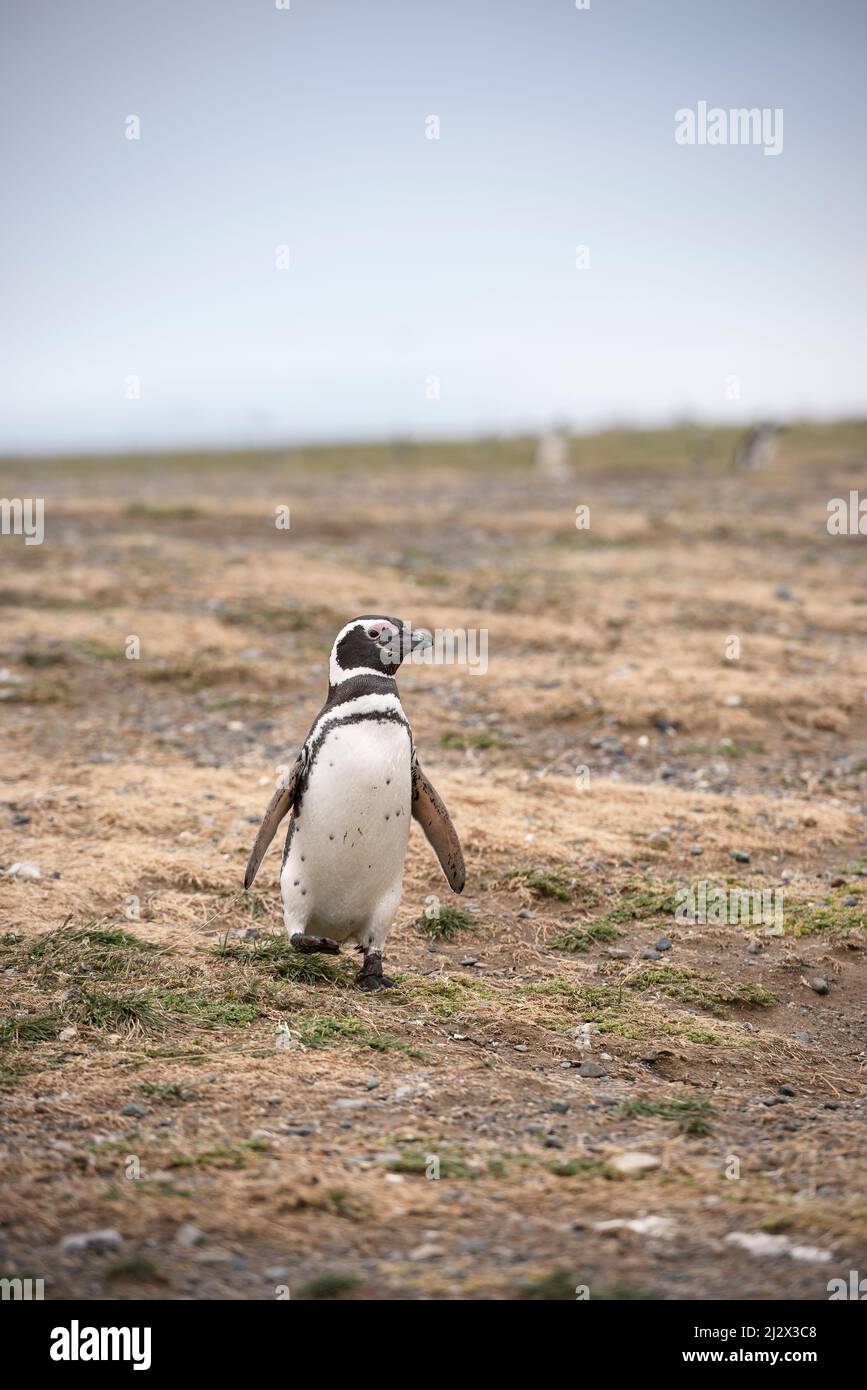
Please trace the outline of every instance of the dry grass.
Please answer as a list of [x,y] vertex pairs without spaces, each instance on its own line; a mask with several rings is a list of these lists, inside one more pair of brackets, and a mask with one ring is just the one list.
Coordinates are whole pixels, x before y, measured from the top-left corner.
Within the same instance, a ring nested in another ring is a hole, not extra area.
[[[863,1126],[867,610],[861,541],[827,536],[826,504],[862,478],[867,429],[792,429],[771,472],[747,477],[729,473],[730,435],[687,431],[575,441],[575,484],[553,487],[527,475],[528,442],[162,461],[7,465],[0,488],[46,497],[46,544],[16,549],[0,588],[7,737],[0,865],[36,860],[41,878],[4,877],[0,946],[0,1078],[5,1103],[3,1270],[45,1272],[52,1295],[263,1298],[288,1281],[295,1297],[557,1298],[571,1282],[589,1282],[596,1297],[824,1298],[827,1278],[864,1263]],[[488,670],[412,667],[400,682],[422,759],[458,824],[469,868],[466,900],[453,900],[421,835],[411,836],[404,897],[388,953],[398,989],[374,1000],[351,989],[354,960],[295,956],[280,937],[274,849],[250,895],[239,884],[261,809],[322,700],[327,646],[347,615],[392,612],[423,626],[488,630]],[[700,880],[721,888],[782,890],[784,927],[684,924],[675,918],[676,893]],[[833,1252],[833,1264],[747,1260],[723,1241],[729,1230],[786,1230]],[[120,1255],[57,1256],[61,1234],[112,1225],[125,1237]],[[628,1230],[597,1232],[597,1221],[666,1215],[673,1233],[660,1245]],[[612,1161],[625,1147],[651,1151],[660,1166],[640,1179],[619,1179]],[[177,1245],[177,1229],[191,1221],[205,1232],[201,1246]],[[292,531],[274,529],[274,507],[291,505]],[[591,531],[574,530],[576,504],[591,506]],[[740,660],[724,657],[730,636],[740,637]],[[596,1062],[604,1077],[582,1076],[579,1062]],[[797,1095],[767,1105],[785,1082]]]

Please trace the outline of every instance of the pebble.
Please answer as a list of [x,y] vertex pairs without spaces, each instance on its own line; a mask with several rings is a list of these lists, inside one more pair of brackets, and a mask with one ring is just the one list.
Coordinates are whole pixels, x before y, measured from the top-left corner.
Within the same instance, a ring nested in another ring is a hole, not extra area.
[[696,844],[691,846],[689,851],[690,855],[697,857],[703,855],[704,851],[703,846]]
[[748,947],[748,954],[753,955],[757,955],[761,954],[763,948],[761,943],[757,941],[751,941]]
[[307,1136],[315,1134],[317,1132],[314,1126],[299,1124],[286,1124],[281,1129],[281,1133],[288,1135]]
[[60,1242],[60,1254],[66,1254],[75,1253],[86,1250],[108,1251],[119,1249],[124,1241],[117,1229],[105,1229],[67,1235]]
[[730,857],[737,862],[744,863],[749,863],[751,860],[751,856],[749,852],[741,850],[734,849],[730,851]]
[[378,1088],[381,1083],[378,1077],[370,1076],[366,1083],[367,1090],[373,1090]]
[[203,1244],[207,1238],[205,1232],[191,1223],[186,1223],[180,1226],[175,1236],[175,1244],[186,1247],[191,1247]]
[[656,949],[652,947],[647,947],[642,952],[642,958],[654,961],[662,959],[660,952]]
[[8,876],[29,880],[37,880],[42,878],[42,872],[40,867],[37,863],[30,861],[16,861],[10,867],[8,871]]
[[824,977],[818,976],[812,978],[809,982],[810,986],[817,994],[824,995],[829,992],[829,986],[827,981]]
[[121,1109],[121,1115],[137,1118],[143,1118],[147,1113],[146,1108],[137,1102],[132,1102]]
[[566,1100],[556,1099],[551,1101],[548,1108],[552,1113],[563,1114],[568,1113],[569,1109],[569,1104]]
[[462,967],[469,967],[477,965],[477,959],[472,957],[467,957],[462,959],[460,963]]
[[753,1256],[773,1256],[787,1255],[791,1258],[805,1262],[828,1263],[831,1258],[831,1252],[814,1247],[794,1244],[788,1236],[771,1234],[762,1232],[731,1232],[725,1238],[726,1242],[745,1250]]
[[578,1067],[579,1075],[585,1078],[602,1078],[606,1076],[605,1069],[595,1062],[589,1061],[582,1061]]
[[834,1111],[842,1108],[841,1102],[837,1101],[829,1100],[824,1102],[823,1109]]
[[642,1151],[634,1150],[632,1151],[625,1151],[608,1160],[608,1167],[621,1174],[630,1175],[657,1169],[661,1166],[661,1161],[658,1157]]
[[761,1103],[764,1105],[769,1107],[785,1103],[785,1097],[781,1095],[776,1095],[762,1099]]
[[60,1041],[67,1042],[77,1038],[78,1034],[78,1030],[75,1025],[62,1029],[58,1036]]
[[555,1135],[549,1134],[545,1140],[545,1147],[555,1149],[563,1149],[565,1144]]
[[518,911],[517,916],[520,919],[532,919],[534,915],[530,909],[526,908],[523,908]]
[[792,591],[787,585],[779,585],[774,592],[776,598],[786,601],[792,599]]
[[782,1083],[779,1087],[779,1094],[783,1096],[792,1097],[796,1095],[796,1089],[789,1083]]
[[525,1053],[529,1051],[528,1045],[523,1044],[517,1044],[514,1049],[516,1052]]
[[409,1253],[408,1257],[411,1261],[418,1262],[425,1261],[442,1257],[445,1252],[443,1247],[431,1243],[429,1244],[423,1244],[417,1247]]
[[289,1279],[290,1271],[288,1266],[273,1266],[264,1270],[263,1276],[265,1280],[275,1283],[284,1283]]
[[661,936],[655,943],[655,949],[659,952],[665,952],[671,949],[673,944],[671,940],[665,936]]

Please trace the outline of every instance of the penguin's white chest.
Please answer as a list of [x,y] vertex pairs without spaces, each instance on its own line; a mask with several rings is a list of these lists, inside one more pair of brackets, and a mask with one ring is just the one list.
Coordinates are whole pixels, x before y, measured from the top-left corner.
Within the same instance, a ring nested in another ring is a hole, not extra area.
[[407,725],[391,720],[365,719],[355,723],[335,723],[318,747],[295,818],[289,850],[281,875],[281,887],[287,932],[316,931],[340,941],[385,936],[399,904],[411,812],[411,743]]

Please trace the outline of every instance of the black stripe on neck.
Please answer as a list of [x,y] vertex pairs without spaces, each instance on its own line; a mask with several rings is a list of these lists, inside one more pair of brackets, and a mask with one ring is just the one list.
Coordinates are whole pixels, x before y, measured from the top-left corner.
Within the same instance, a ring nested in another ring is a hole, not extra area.
[[328,697],[319,716],[339,705],[364,695],[375,694],[392,694],[398,697],[398,689],[396,681],[393,677],[375,674],[363,674],[350,678],[336,685],[329,685]]

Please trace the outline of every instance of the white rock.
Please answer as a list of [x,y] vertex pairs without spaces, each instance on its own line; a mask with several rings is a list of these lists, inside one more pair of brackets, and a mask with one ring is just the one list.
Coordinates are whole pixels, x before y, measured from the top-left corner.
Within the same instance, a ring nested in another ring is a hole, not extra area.
[[59,1041],[69,1041],[75,1039],[78,1035],[78,1030],[76,1026],[71,1026],[63,1029],[59,1034]]
[[776,1235],[760,1232],[731,1232],[726,1237],[726,1242],[743,1249],[755,1256],[763,1257],[788,1256],[793,1259],[804,1262],[827,1263],[832,1259],[832,1252],[815,1247],[795,1244],[786,1235]]
[[608,1231],[622,1229],[630,1230],[638,1234],[653,1237],[672,1237],[675,1232],[675,1224],[671,1219],[654,1215],[650,1215],[630,1220],[616,1219],[594,1223],[594,1229],[598,1231]]
[[118,1249],[124,1243],[120,1233],[113,1229],[104,1229],[88,1232],[71,1234],[63,1238],[60,1243],[60,1253],[67,1254],[91,1249],[105,1251]]
[[38,880],[43,876],[39,865],[30,861],[17,861],[11,865],[8,871],[8,876],[32,880]]
[[185,1223],[178,1230],[175,1236],[175,1243],[180,1246],[189,1247],[200,1245],[204,1243],[206,1239],[206,1233],[192,1223]]
[[661,1161],[658,1157],[642,1151],[633,1150],[620,1153],[607,1161],[607,1166],[620,1174],[630,1175],[655,1169],[661,1167]]

